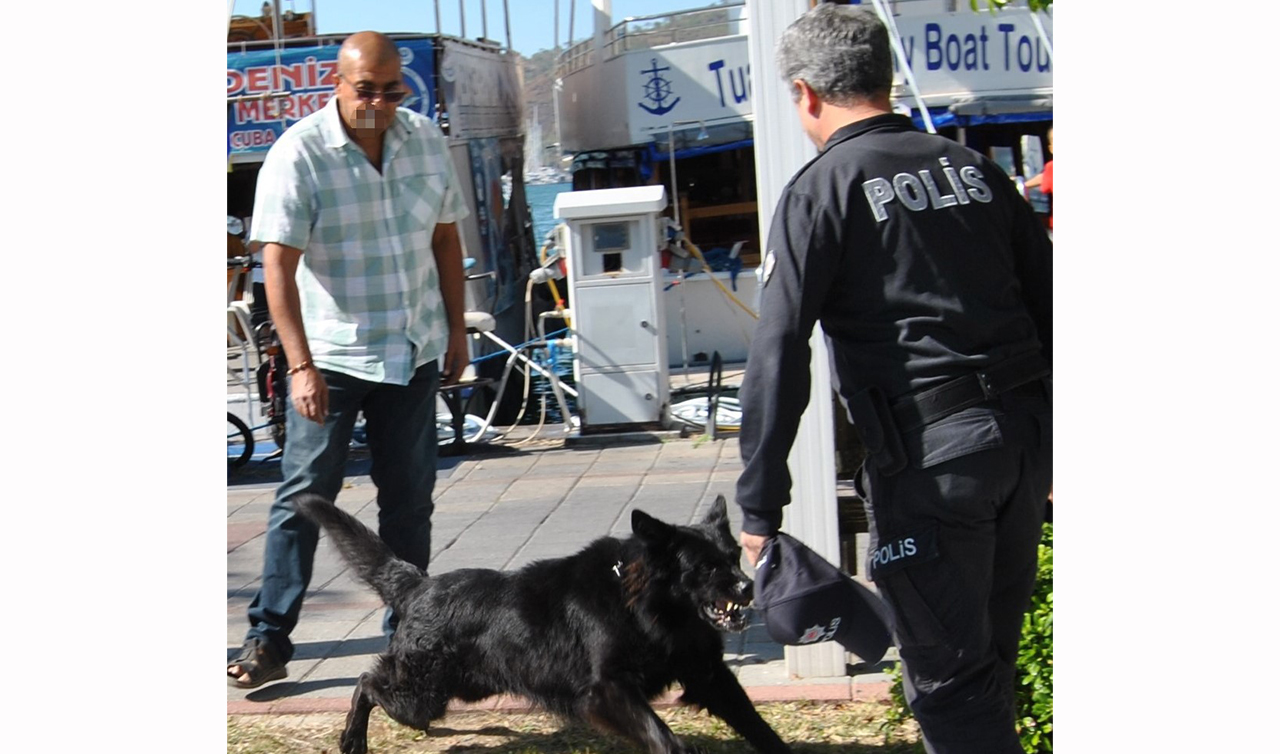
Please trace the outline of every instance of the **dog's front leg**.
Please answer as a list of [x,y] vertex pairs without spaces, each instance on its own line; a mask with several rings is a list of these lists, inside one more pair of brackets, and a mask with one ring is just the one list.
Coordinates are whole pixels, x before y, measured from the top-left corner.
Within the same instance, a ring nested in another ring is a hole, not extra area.
[[625,736],[646,748],[649,754],[697,754],[697,749],[683,743],[655,713],[644,698],[616,684],[601,682],[594,686],[583,703],[583,717],[598,728]]
[[341,754],[367,754],[367,732],[369,717],[375,703],[369,692],[369,687],[373,680],[370,673],[364,672],[358,679],[352,701],[351,707],[346,720],[346,725],[340,741]]
[[791,754],[791,749],[761,717],[737,679],[723,662],[709,667],[704,667],[679,679],[684,688],[682,701],[702,708],[722,719],[727,723],[758,751],[764,754]]

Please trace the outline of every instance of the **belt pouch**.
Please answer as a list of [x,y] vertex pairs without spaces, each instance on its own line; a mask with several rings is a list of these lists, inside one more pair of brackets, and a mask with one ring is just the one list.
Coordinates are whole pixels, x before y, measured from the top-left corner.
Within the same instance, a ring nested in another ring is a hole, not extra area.
[[850,417],[869,457],[881,473],[887,476],[895,474],[904,468],[907,460],[903,444],[892,417],[889,404],[883,393],[877,387],[870,387],[853,395],[848,402]]

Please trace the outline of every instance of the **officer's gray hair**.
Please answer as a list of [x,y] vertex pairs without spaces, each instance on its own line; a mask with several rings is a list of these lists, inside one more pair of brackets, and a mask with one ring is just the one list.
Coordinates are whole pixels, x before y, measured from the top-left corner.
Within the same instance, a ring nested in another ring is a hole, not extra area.
[[[888,31],[874,12],[823,2],[798,18],[785,30],[777,47],[776,63],[785,81],[803,80],[825,101],[838,106],[848,106],[854,101],[888,93],[892,86],[893,68]],[[793,100],[799,100],[800,92],[793,84],[791,91]]]

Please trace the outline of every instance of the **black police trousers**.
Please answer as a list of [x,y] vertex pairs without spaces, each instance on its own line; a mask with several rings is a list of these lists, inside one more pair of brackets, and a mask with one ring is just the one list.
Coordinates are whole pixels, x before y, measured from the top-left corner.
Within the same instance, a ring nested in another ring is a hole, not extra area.
[[924,734],[926,750],[931,754],[1022,754],[1015,728],[1015,668],[1022,621],[1034,587],[1037,554],[1052,477],[1052,408],[1046,396],[1005,396],[993,402],[969,408],[901,436],[908,460],[904,469],[891,475],[881,474],[869,460],[858,479],[870,523],[870,575],[893,612],[895,638],[902,659],[905,696]]

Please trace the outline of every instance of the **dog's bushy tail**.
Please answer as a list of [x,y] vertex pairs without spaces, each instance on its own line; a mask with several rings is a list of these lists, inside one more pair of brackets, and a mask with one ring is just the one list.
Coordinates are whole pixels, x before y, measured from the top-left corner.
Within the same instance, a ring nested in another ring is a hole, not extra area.
[[396,557],[385,543],[371,530],[353,516],[339,508],[330,501],[314,494],[304,493],[293,500],[303,514],[324,528],[338,548],[340,553],[361,579],[373,588],[387,605],[398,607],[400,600],[415,586],[421,583],[424,573],[416,566]]

